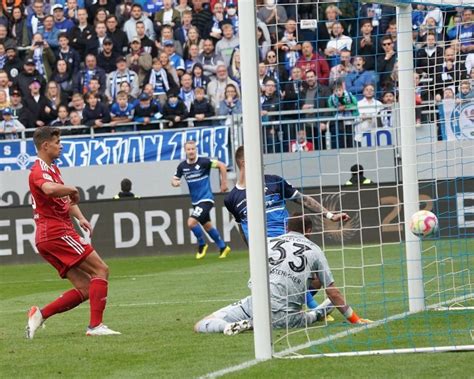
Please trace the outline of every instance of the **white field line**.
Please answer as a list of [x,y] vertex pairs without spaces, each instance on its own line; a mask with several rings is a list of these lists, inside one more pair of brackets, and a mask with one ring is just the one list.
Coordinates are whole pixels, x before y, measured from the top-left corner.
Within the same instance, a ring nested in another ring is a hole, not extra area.
[[[113,303],[107,304],[107,308],[114,307],[144,307],[151,306],[174,305],[182,305],[189,304],[189,301],[159,301],[155,302],[151,302],[131,303],[122,303],[124,304],[117,303]],[[227,298],[225,299],[213,299],[193,300],[193,303],[234,303],[240,299],[234,298]],[[22,313],[27,312],[27,309],[17,310],[0,310],[0,314],[9,314]]]
[[[353,335],[365,330],[374,328],[388,323],[392,321],[395,321],[416,313],[414,312],[404,312],[375,322],[371,324],[367,324],[320,339],[296,346],[282,351],[273,355],[276,358],[292,358],[300,355],[294,355],[291,357],[286,357],[289,355],[294,354],[298,351],[304,349],[348,336]],[[220,370],[209,373],[200,378],[217,378],[227,374],[245,369],[254,366],[262,361],[250,360],[237,365],[228,367]],[[474,293],[458,297],[451,300],[449,302],[457,302],[469,299],[470,298],[474,298]],[[444,305],[448,302],[442,302],[440,303],[431,305],[427,307],[427,310],[432,310]]]

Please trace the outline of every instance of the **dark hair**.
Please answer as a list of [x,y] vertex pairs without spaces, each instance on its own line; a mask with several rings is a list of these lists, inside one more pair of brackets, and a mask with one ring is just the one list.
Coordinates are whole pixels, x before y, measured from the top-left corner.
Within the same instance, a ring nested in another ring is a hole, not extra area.
[[235,156],[235,161],[238,167],[241,168],[242,164],[244,161],[244,146],[242,145],[236,149]]
[[353,164],[355,165],[351,166],[351,172],[354,174],[363,174],[363,170],[364,170],[363,166],[359,164]]
[[143,10],[142,6],[140,4],[134,3],[133,4],[131,8],[132,11],[134,8],[140,8],[138,9]]
[[61,132],[59,128],[52,127],[48,126],[42,126],[44,127],[39,127],[34,131],[33,138],[34,143],[38,151],[40,149],[42,144],[45,142],[50,141],[55,137],[60,137]]
[[132,183],[130,179],[124,178],[121,182],[121,191],[124,192],[130,192],[132,188]]
[[307,215],[303,215],[303,214],[299,212],[294,212],[288,219],[287,225],[287,229],[290,233],[290,231],[297,232],[303,234],[307,233],[312,231],[312,222],[311,217]]
[[58,36],[58,41],[61,38],[66,38],[69,42],[70,40],[68,34],[64,32],[61,32]]

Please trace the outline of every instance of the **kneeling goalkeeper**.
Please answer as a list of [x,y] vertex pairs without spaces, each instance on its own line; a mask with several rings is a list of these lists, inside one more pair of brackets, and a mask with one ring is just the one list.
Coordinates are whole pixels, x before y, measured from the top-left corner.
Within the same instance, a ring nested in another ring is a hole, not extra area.
[[[346,304],[344,297],[335,285],[326,257],[318,246],[304,236],[312,232],[312,222],[310,217],[296,213],[288,220],[287,233],[278,237],[269,239],[268,244],[272,322],[274,328],[296,328],[305,326],[321,320],[335,308],[352,324],[361,324],[370,323],[370,320],[360,318],[352,308]],[[194,328],[197,333],[217,333],[222,332],[227,335],[233,335],[252,328],[252,300],[250,295],[240,301],[225,307],[197,322]],[[316,290],[324,286],[328,299],[315,309],[308,311],[303,310],[307,290],[310,286]]]

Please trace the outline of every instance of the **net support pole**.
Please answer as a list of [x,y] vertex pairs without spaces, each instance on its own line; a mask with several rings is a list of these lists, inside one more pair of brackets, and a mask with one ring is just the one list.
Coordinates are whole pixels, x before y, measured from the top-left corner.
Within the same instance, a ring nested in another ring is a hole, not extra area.
[[409,312],[418,312],[425,309],[421,249],[419,238],[412,234],[409,227],[409,220],[414,213],[419,210],[419,190],[417,174],[416,133],[415,119],[414,64],[412,34],[412,6],[403,4],[397,6],[397,20],[398,34],[397,41],[399,85],[400,127],[401,138],[400,142],[402,165],[402,180],[404,203],[405,234],[409,307]]
[[243,124],[245,152],[245,162],[247,210],[249,234],[249,247],[253,316],[255,357],[259,360],[266,360],[272,358],[271,326],[266,231],[265,204],[263,176],[263,170],[260,104],[260,88],[258,78],[258,50],[256,34],[256,5],[255,0],[239,0],[239,31],[241,59]]

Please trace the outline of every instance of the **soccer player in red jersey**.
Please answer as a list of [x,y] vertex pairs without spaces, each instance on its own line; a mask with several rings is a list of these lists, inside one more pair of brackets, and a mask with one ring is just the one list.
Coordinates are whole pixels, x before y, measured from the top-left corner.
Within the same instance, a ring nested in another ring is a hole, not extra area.
[[64,184],[59,169],[53,162],[60,156],[62,148],[59,129],[51,127],[39,127],[34,131],[33,139],[38,153],[38,157],[31,170],[29,177],[29,185],[32,197],[32,204],[36,228],[35,243],[40,255],[47,261],[56,268],[61,278],[68,278],[74,287],[49,304],[40,309],[37,305],[30,308],[28,316],[28,323],[26,329],[26,337],[32,340],[36,331],[46,319],[56,314],[71,310],[88,299],[90,303],[90,322],[86,332],[87,336],[113,335],[121,333],[112,330],[102,323],[103,313],[105,309],[108,289],[108,267],[91,245],[78,235],[73,226],[72,217],[77,219],[81,228],[91,234],[92,230],[91,226],[78,207],[79,197],[78,189]]

